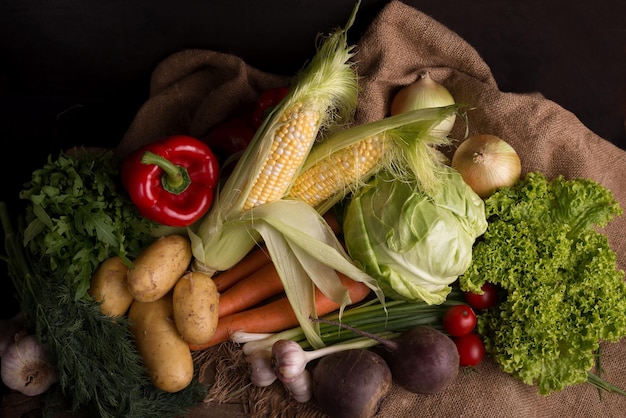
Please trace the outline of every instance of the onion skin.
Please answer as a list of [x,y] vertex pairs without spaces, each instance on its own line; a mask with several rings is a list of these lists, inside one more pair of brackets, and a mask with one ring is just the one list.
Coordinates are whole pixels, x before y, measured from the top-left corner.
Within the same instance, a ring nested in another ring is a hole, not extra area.
[[3,383],[11,389],[16,390],[27,396],[35,396],[43,394],[54,383],[58,380],[55,369],[49,361],[44,347],[37,342],[35,335],[29,334],[17,340],[8,347],[1,359],[1,375]]
[[[447,106],[455,104],[455,99],[445,87],[431,78],[429,72],[422,72],[414,82],[403,87],[395,93],[391,104],[390,115],[392,116],[412,110]],[[453,114],[431,129],[432,134],[444,137],[448,135],[452,129],[457,116]]]
[[480,134],[469,137],[459,145],[452,158],[451,166],[460,173],[464,180],[481,198],[485,199],[492,195],[500,187],[512,187],[521,177],[521,160],[512,146],[498,136],[485,134]]

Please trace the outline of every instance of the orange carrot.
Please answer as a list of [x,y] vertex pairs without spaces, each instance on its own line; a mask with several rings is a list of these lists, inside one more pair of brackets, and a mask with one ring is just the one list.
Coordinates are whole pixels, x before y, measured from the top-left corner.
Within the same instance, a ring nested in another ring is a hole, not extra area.
[[[266,333],[279,332],[299,325],[298,321],[289,301],[286,296],[261,306],[232,314],[219,319],[217,329],[211,340],[203,344],[189,344],[190,349],[194,351],[201,350],[218,344],[227,341],[232,333],[236,331],[242,331],[256,333]],[[353,303],[361,302],[370,293],[370,289],[365,284],[353,280],[338,272],[342,282],[347,289]],[[315,296],[315,307],[318,315],[324,315],[337,310],[340,306],[316,289]]]
[[272,297],[281,293],[284,289],[282,281],[273,263],[269,262],[251,274],[239,281],[219,295],[219,318],[245,310]]
[[271,262],[267,249],[263,246],[257,246],[252,250],[241,260],[231,268],[216,275],[214,279],[218,292],[221,293],[233,286],[234,284],[248,276],[263,266]]
[[[221,293],[225,291],[241,280],[252,274],[257,270],[271,262],[271,259],[265,246],[260,245],[256,247],[252,250],[240,261],[228,270],[221,272],[214,276],[214,281],[216,285],[218,292]],[[328,224],[335,233],[339,233],[341,229],[334,213],[330,211],[323,215]]]

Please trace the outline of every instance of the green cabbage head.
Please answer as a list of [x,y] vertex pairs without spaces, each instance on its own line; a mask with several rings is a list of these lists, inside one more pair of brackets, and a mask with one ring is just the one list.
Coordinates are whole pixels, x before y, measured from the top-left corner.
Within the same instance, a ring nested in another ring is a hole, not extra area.
[[454,169],[444,166],[440,186],[436,192],[429,195],[421,193],[414,182],[394,178],[391,174],[384,172],[375,177],[356,193],[346,207],[343,226],[344,238],[348,252],[364,271],[376,279],[387,297],[411,301],[423,301],[429,304],[439,304],[445,301],[451,289],[450,285],[469,268],[472,257],[472,248],[476,239],[485,232],[487,225],[483,200],[465,183],[459,173]]

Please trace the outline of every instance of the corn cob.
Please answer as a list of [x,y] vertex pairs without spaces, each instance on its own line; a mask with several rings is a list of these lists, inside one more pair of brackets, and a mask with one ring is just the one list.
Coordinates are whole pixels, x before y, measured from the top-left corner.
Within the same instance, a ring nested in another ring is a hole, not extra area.
[[416,110],[346,129],[330,136],[315,146],[307,158],[302,170],[289,190],[288,197],[300,199],[314,208],[320,213],[324,213],[338,201],[361,186],[370,177],[383,168],[389,170],[397,177],[414,177],[425,190],[432,190],[436,185],[436,172],[440,160],[435,147],[449,144],[449,140],[445,137],[429,135],[433,125],[455,113],[457,109],[454,105],[448,107]]
[[290,191],[290,196],[301,199],[313,207],[317,207],[328,199],[339,193],[343,195],[356,189],[360,183],[376,171],[383,157],[386,144],[386,137],[382,135],[377,135],[358,142],[338,150],[311,167],[303,171],[296,179]]
[[316,137],[320,116],[318,112],[307,110],[303,103],[298,103],[280,117],[278,129],[275,133],[270,152],[261,169],[255,177],[253,185],[243,207],[243,211],[253,207],[282,198],[294,176],[306,157]]
[[311,61],[295,80],[287,96],[266,118],[221,190],[209,213],[197,227],[189,230],[194,258],[192,269],[210,274],[230,268],[244,257],[259,241],[263,240],[284,286],[285,292],[304,331],[312,346],[318,348],[324,345],[319,334],[319,325],[310,321],[310,316],[316,316],[315,301],[315,288],[341,306],[340,311],[352,301],[337,272],[364,283],[384,302],[384,295],[374,279],[354,264],[337,238],[317,211],[300,200],[284,198],[306,160],[320,130],[337,121],[344,124],[352,120],[357,102],[358,85],[356,73],[350,61],[352,48],[347,45],[346,31],[353,23],[361,0],[358,0],[347,25],[327,38]]
[[257,132],[226,183],[220,197],[227,212],[226,217],[238,217],[240,212],[284,197],[309,153],[320,130],[325,126],[338,121],[350,121],[356,108],[358,88],[357,75],[349,61],[352,56],[352,48],[347,46],[345,29],[334,33],[328,38],[309,65],[299,74],[289,93],[264,122]]
[[352,47],[347,44],[347,29],[353,24],[357,6],[346,27],[333,32],[323,43],[309,64],[296,76],[288,94],[282,101],[266,118],[221,190],[212,208],[195,230],[190,231],[194,258],[194,269],[201,270],[209,274],[229,268],[240,260],[261,239],[251,222],[241,220],[246,212],[261,206],[284,198],[314,144],[320,130],[333,123],[351,121],[356,108],[358,88],[358,79],[350,59],[353,55]]

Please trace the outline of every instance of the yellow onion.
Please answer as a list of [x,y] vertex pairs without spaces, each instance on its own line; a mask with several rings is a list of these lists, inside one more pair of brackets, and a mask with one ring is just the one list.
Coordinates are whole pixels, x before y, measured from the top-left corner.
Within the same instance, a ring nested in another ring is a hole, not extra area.
[[515,149],[507,142],[495,135],[480,134],[469,137],[459,145],[452,158],[451,166],[460,173],[464,180],[481,198],[485,199],[495,192],[499,187],[509,187],[513,185],[519,180],[521,173],[521,161]]
[[[391,105],[390,112],[392,116],[412,110],[447,106],[455,104],[455,100],[449,91],[441,84],[432,79],[428,72],[422,72],[414,82],[403,87],[394,95]],[[450,133],[455,121],[456,115],[452,114],[431,130],[431,133],[438,136],[446,136]]]

